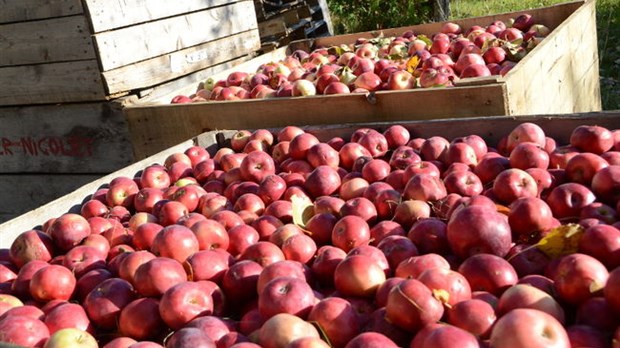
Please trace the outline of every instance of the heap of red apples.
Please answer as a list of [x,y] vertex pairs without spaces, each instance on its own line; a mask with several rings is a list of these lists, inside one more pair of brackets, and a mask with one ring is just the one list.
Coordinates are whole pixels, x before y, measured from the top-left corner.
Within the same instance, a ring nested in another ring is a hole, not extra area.
[[318,135],[290,125],[275,134],[267,130],[237,131],[228,146],[211,153],[196,145],[147,167],[133,176],[116,178],[84,201],[79,212],[63,214],[19,235],[8,249],[0,249],[0,342],[39,347],[204,347],[216,348],[384,347],[496,347],[611,347],[620,337],[620,131],[587,124],[574,129],[567,144],[558,144],[534,123],[521,123],[495,145],[474,134],[453,139],[437,136],[416,139],[406,128],[395,124],[384,129],[359,128],[344,138],[319,139]]
[[299,49],[280,61],[262,65],[254,72],[233,71],[224,79],[216,81],[212,79],[200,84],[196,93],[190,96],[179,95],[172,99],[172,103],[252,99],[357,93],[365,93],[383,90],[405,90],[415,88],[442,87],[451,86],[460,78],[481,77],[495,75],[504,75],[551,31],[543,24],[536,24],[531,15],[525,14],[519,16],[510,23],[496,21],[486,26],[474,26],[462,29],[457,23],[445,23],[439,32],[430,37],[410,31],[404,32],[401,36],[388,38],[382,37],[371,39],[359,38],[355,44],[318,48],[309,53]]

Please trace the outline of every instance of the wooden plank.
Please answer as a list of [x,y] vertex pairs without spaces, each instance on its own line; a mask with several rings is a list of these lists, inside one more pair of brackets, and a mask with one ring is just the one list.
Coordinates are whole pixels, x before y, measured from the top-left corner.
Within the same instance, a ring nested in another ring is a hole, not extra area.
[[267,37],[277,35],[282,35],[286,33],[288,27],[295,23],[299,22],[300,18],[296,9],[292,9],[281,14],[268,20],[258,23],[258,29],[261,37]]
[[[153,163],[162,163],[167,156],[173,153],[183,151],[195,143],[191,139],[168,149],[152,157],[136,163],[93,181],[78,188],[74,191],[67,195],[63,196],[7,222],[0,224],[0,248],[8,247],[17,236],[24,231],[31,229],[42,224],[49,219],[60,215],[67,212],[79,212],[80,204],[84,201],[99,188],[108,183],[114,178],[118,176],[127,176],[131,177],[140,170]],[[213,135],[213,143],[216,144],[215,135]]]
[[0,108],[0,173],[108,173],[129,164],[134,160],[126,121],[119,106],[111,102],[67,104]]
[[83,15],[74,15],[74,16],[54,18],[30,22],[23,22],[0,25],[0,30],[3,34],[0,43],[0,50],[4,53],[0,54],[0,66],[20,65],[92,59],[96,59],[95,53],[87,20]]
[[266,100],[245,100],[233,102],[214,102],[189,104],[163,105],[152,107],[131,106],[124,109],[127,118],[136,157],[141,158],[173,144],[208,130],[277,127],[288,125],[307,125],[381,121],[390,121],[439,118],[485,116],[506,114],[507,109],[503,84],[484,86],[411,90],[405,91],[378,92],[370,95],[358,94],[288,98],[277,98]]
[[[532,14],[537,22],[545,25],[551,29],[555,29],[567,18],[588,0],[582,0],[536,9],[530,9],[521,11],[477,17],[455,20],[453,22],[457,23],[463,27],[468,28],[474,25],[485,25],[496,20],[507,20],[515,17],[521,14],[527,13]],[[356,39],[363,37],[370,38],[377,37],[382,35],[387,37],[400,35],[407,30],[412,30],[417,34],[421,34],[430,35],[439,31],[444,22],[434,22],[419,25],[364,32],[326,37],[322,37],[314,41],[316,46],[330,46],[335,44],[350,43],[354,43]]]
[[4,83],[0,91],[0,105],[21,105],[104,100],[106,96],[104,91],[98,64],[96,60],[85,60],[81,61],[5,67],[0,67],[0,81],[10,81],[10,83]]
[[149,87],[207,68],[254,52],[260,48],[260,39],[258,30],[255,29],[212,41],[172,53],[107,71],[102,74],[107,89],[107,93],[111,94]]
[[169,102],[175,96],[179,94],[189,95],[195,92],[199,82],[205,80],[210,77],[223,71],[226,71],[232,68],[250,60],[252,56],[248,55],[237,58],[199,71],[194,73],[149,89],[139,91],[138,95],[132,95],[117,99],[125,106],[140,104],[148,104],[154,101],[158,104],[164,101]]
[[3,9],[0,12],[0,23],[20,22],[27,21],[49,18],[67,16],[83,13],[82,4],[80,0],[0,0],[0,7]]
[[[16,217],[56,199],[70,193],[76,189],[103,176],[102,174],[88,174],[84,175],[64,174],[0,174],[0,190],[3,194],[4,199],[0,200],[0,223],[4,222]],[[0,233],[0,239],[4,238]]]
[[240,0],[194,0],[172,1],[150,0],[84,0],[86,9],[90,16],[95,33],[142,23],[202,10],[217,6],[229,4]]
[[505,77],[509,99],[510,114],[545,114],[561,112],[570,113],[602,110],[599,85],[598,52],[596,36],[596,26],[595,5],[594,1],[590,1],[572,14],[566,21],[559,26],[514,68]]
[[329,10],[327,2],[327,0],[318,0],[317,2],[321,9],[322,14],[322,18],[327,26],[327,29],[328,35],[333,35],[334,33],[333,27]]
[[99,54],[102,71],[106,71],[143,60],[159,56],[223,37],[256,28],[257,24],[252,1],[242,1],[226,6],[218,7],[181,16],[173,17],[121,29],[99,33],[94,36],[95,44]]
[[[435,135],[441,135],[449,139],[473,133],[481,135],[490,144],[495,144],[499,138],[506,134],[517,125],[522,122],[533,122],[541,126],[548,136],[558,139],[560,144],[567,142],[571,132],[576,126],[584,124],[599,125],[612,129],[620,129],[620,114],[616,111],[595,113],[550,115],[542,115],[515,117],[505,116],[499,117],[453,118],[440,120],[412,121],[398,122],[408,129],[414,137],[422,137],[426,138]],[[65,196],[0,225],[0,248],[7,248],[20,233],[43,223],[50,218],[56,217],[68,211],[77,212],[81,203],[100,187],[119,175],[132,176],[140,170],[152,163],[162,162],[169,154],[181,151],[194,144],[206,147],[212,155],[219,147],[232,137],[233,131],[219,131],[202,134],[191,141],[186,141],[153,156],[88,184]],[[372,122],[368,123],[316,126],[306,127],[306,131],[315,134],[320,140],[325,141],[334,136],[349,137],[355,129],[362,127],[370,127],[382,130],[394,123],[388,122]]]

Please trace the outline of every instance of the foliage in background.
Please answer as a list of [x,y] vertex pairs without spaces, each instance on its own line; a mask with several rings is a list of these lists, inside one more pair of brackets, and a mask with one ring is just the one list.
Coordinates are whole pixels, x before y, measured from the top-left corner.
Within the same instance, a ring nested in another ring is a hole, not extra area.
[[345,0],[329,0],[328,3],[331,17],[336,34],[350,33],[367,31],[411,25],[427,22],[432,18],[432,6],[428,0],[361,0],[357,1]]
[[[412,25],[430,21],[432,14],[431,1],[383,0],[379,1],[367,0],[356,1],[344,0],[328,0],[336,34],[348,33]],[[620,110],[620,0],[598,0],[596,4],[599,57],[600,61],[601,93],[604,110]],[[567,0],[451,0],[450,5],[451,15],[453,19],[482,16],[500,13],[547,6],[564,2]]]

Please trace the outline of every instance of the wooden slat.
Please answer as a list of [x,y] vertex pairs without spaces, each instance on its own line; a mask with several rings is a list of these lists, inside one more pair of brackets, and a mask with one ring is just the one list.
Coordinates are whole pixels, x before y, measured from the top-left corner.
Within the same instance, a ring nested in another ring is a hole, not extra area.
[[218,7],[181,16],[174,17],[97,34],[93,37],[101,60],[102,71],[106,71],[143,60],[159,56],[193,46],[219,38],[256,28],[257,24],[252,1],[243,1],[226,6]]
[[0,67],[0,81],[3,81],[3,85],[0,89],[0,105],[22,105],[104,100],[106,96],[104,91],[98,64],[96,60],[86,60],[81,61],[6,67]]
[[127,125],[120,107],[112,102],[12,107],[0,107],[0,173],[108,173],[132,163],[133,159]]
[[83,13],[82,4],[80,0],[0,0],[0,23],[20,22],[27,21],[49,18],[67,16]]
[[370,97],[360,94],[288,98],[276,98],[268,100],[248,100],[233,102],[217,102],[174,105],[163,105],[156,107],[128,107],[124,109],[128,122],[136,156],[140,158],[178,142],[208,130],[276,127],[288,125],[310,125],[378,121],[387,121],[497,115],[507,114],[505,94],[502,84],[486,86],[413,90],[405,91],[379,92]]
[[[474,25],[485,25],[497,20],[507,20],[515,17],[521,14],[527,13],[532,14],[537,22],[545,25],[551,29],[557,28],[560,24],[588,0],[581,0],[537,9],[533,9],[493,15],[455,20],[453,22],[460,24],[463,28],[468,28]],[[400,35],[408,30],[412,30],[417,34],[423,34],[430,35],[439,31],[444,22],[434,22],[414,26],[410,26],[350,34],[325,37],[315,40],[316,46],[330,46],[335,44],[348,43],[353,43],[357,39],[361,37],[371,38],[383,35],[387,37]]]
[[589,1],[559,26],[534,50],[523,59],[516,68],[510,71],[505,77],[509,99],[511,114],[544,114],[562,112],[569,113],[601,110],[601,103],[598,67],[598,53],[596,33],[595,1]]
[[86,8],[90,16],[95,33],[151,21],[206,9],[217,6],[229,4],[240,0],[193,0],[173,1],[151,0],[84,0]]
[[223,62],[252,53],[260,48],[259,32],[255,29],[208,42],[200,45],[129,65],[102,73],[109,94],[149,87],[159,84],[163,81],[169,81]]
[[296,23],[299,22],[300,18],[297,9],[291,9],[277,16],[265,21],[258,23],[258,29],[261,37],[268,37],[268,36],[285,34],[287,28]]
[[[0,190],[3,194],[4,199],[0,199],[0,223],[4,222],[16,217],[56,199],[70,193],[76,189],[103,176],[95,174],[77,175],[71,174],[67,175],[59,174],[0,174]],[[4,238],[0,233],[0,241]]]
[[96,58],[90,33],[90,29],[86,19],[83,15],[74,15],[74,16],[54,18],[30,22],[23,22],[0,25],[0,31],[2,35],[0,42],[0,66],[20,65],[81,60]]

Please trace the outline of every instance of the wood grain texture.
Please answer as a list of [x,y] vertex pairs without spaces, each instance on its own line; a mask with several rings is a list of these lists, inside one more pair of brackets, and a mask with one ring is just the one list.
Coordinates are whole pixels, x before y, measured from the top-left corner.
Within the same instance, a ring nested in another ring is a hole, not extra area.
[[5,67],[0,67],[0,81],[10,81],[10,83],[5,83],[0,90],[0,106],[13,105],[22,105],[73,102],[105,100],[106,96],[104,90],[96,59],[80,61]]
[[106,71],[116,68],[187,48],[237,33],[257,28],[256,17],[252,1],[243,1],[228,5],[174,17],[95,34],[94,38],[96,47],[99,54],[102,71]]
[[[0,223],[4,222],[28,212],[65,195],[69,194],[76,189],[103,176],[102,174],[88,174],[84,175],[68,174],[0,174],[0,190],[3,194],[0,200]],[[0,245],[7,245],[3,240],[6,237],[0,233]]]
[[226,37],[143,61],[107,71],[102,74],[107,89],[107,93],[111,94],[154,86],[174,79],[254,52],[260,48],[260,40],[257,29],[253,29]]
[[127,118],[136,156],[140,158],[178,142],[208,130],[277,127],[289,125],[303,125],[334,124],[377,121],[390,121],[458,117],[488,116],[506,114],[507,108],[503,83],[487,86],[389,91],[369,95],[357,94],[287,98],[277,98],[266,100],[245,100],[233,102],[214,102],[187,104],[165,105],[150,107],[128,107],[124,109]]
[[0,31],[2,35],[0,42],[0,66],[20,65],[92,59],[96,59],[89,26],[85,17],[81,15],[55,18],[30,22],[23,22],[0,25]]
[[193,0],[173,1],[151,0],[84,0],[88,12],[92,22],[95,33],[134,25],[140,23],[148,22],[160,19],[198,11],[214,7],[233,3],[240,0]]
[[127,125],[120,107],[111,101],[95,103],[9,107],[0,107],[0,173],[71,173],[75,174],[108,173],[134,162]]
[[596,33],[595,1],[589,1],[573,13],[514,68],[503,78],[506,82],[510,109],[510,114],[545,114],[562,112],[567,113],[597,111],[602,109],[599,83],[598,52]]
[[67,16],[83,13],[82,4],[80,0],[0,0],[0,23],[20,22],[27,21],[49,18]]

